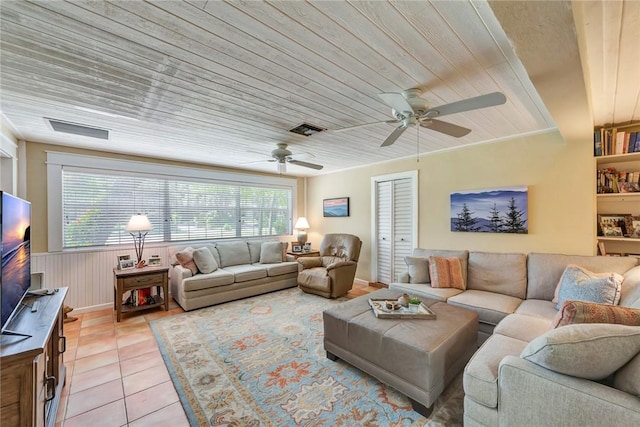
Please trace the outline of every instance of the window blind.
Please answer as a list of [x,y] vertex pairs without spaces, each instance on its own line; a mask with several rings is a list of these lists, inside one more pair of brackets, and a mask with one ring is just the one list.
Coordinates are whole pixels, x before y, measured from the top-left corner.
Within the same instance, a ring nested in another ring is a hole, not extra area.
[[154,228],[146,237],[146,242],[179,241],[284,235],[290,233],[292,201],[292,190],[288,188],[271,187],[220,181],[204,181],[182,180],[171,177],[163,177],[86,172],[64,169],[63,174],[63,248],[73,248],[125,244],[130,244],[131,235],[124,230],[132,214],[139,213],[146,214]]

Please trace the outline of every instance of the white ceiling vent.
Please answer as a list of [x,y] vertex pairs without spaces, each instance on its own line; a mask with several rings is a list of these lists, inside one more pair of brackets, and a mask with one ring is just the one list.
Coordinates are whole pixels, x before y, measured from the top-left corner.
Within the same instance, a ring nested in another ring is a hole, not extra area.
[[75,123],[67,122],[49,118],[44,118],[46,120],[54,131],[66,133],[100,139],[107,140],[109,139],[109,130]]

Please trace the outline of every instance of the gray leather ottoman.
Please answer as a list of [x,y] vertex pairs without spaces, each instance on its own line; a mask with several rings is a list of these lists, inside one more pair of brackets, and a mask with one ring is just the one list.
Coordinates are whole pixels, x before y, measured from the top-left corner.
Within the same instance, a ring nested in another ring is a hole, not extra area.
[[463,368],[477,349],[478,316],[476,312],[433,300],[422,300],[436,315],[436,320],[410,319],[377,319],[368,304],[369,298],[384,299],[397,299],[402,292],[386,289],[374,292],[323,311],[324,329],[324,347],[330,360],[340,358],[408,396],[415,411],[428,417],[438,396]]

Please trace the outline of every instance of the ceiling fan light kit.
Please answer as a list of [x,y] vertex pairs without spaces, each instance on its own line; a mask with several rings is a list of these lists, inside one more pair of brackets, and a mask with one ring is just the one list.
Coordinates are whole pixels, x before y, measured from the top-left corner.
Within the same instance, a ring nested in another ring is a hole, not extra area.
[[495,92],[461,100],[431,108],[425,99],[420,97],[422,91],[416,87],[399,93],[389,92],[379,94],[380,98],[392,109],[392,116],[396,119],[389,121],[381,121],[337,129],[336,131],[344,131],[382,123],[395,124],[400,124],[385,140],[380,147],[391,146],[404,132],[410,126],[418,125],[457,138],[470,134],[471,130],[454,124],[434,119],[436,117],[500,105],[506,103],[506,96],[500,92]]

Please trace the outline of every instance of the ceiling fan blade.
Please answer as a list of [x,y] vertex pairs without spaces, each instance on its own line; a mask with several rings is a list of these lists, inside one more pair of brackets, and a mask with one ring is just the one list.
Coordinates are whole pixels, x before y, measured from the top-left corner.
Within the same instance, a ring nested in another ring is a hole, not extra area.
[[405,125],[401,125],[394,130],[381,145],[381,147],[383,147],[391,145],[398,139],[407,128],[407,126]]
[[468,134],[472,131],[470,129],[463,127],[450,123],[434,119],[429,119],[419,123],[421,126],[429,129],[449,135],[455,137],[459,138]]
[[301,152],[303,153],[299,153],[291,155],[286,157],[288,161],[295,160],[302,160],[311,158],[315,158],[315,156],[311,153],[305,152]]
[[363,124],[335,129],[334,128],[333,132],[340,132],[347,131],[359,128],[366,127],[378,124],[385,123],[390,124],[394,123],[398,123],[398,121],[396,120],[388,120],[386,121],[380,121]]
[[504,94],[499,92],[492,93],[466,99],[443,105],[429,109],[422,117],[440,117],[446,115],[467,111],[489,107],[503,104],[506,102],[506,98]]
[[400,93],[380,93],[379,96],[385,103],[391,107],[397,112],[408,112],[413,113],[413,109],[404,96]]
[[241,165],[249,164],[262,163],[272,162],[276,162],[276,160],[274,159],[263,159],[265,160],[261,160],[244,162],[238,163]]
[[317,170],[319,170],[324,169],[322,165],[315,164],[297,160],[288,160],[289,163]]

